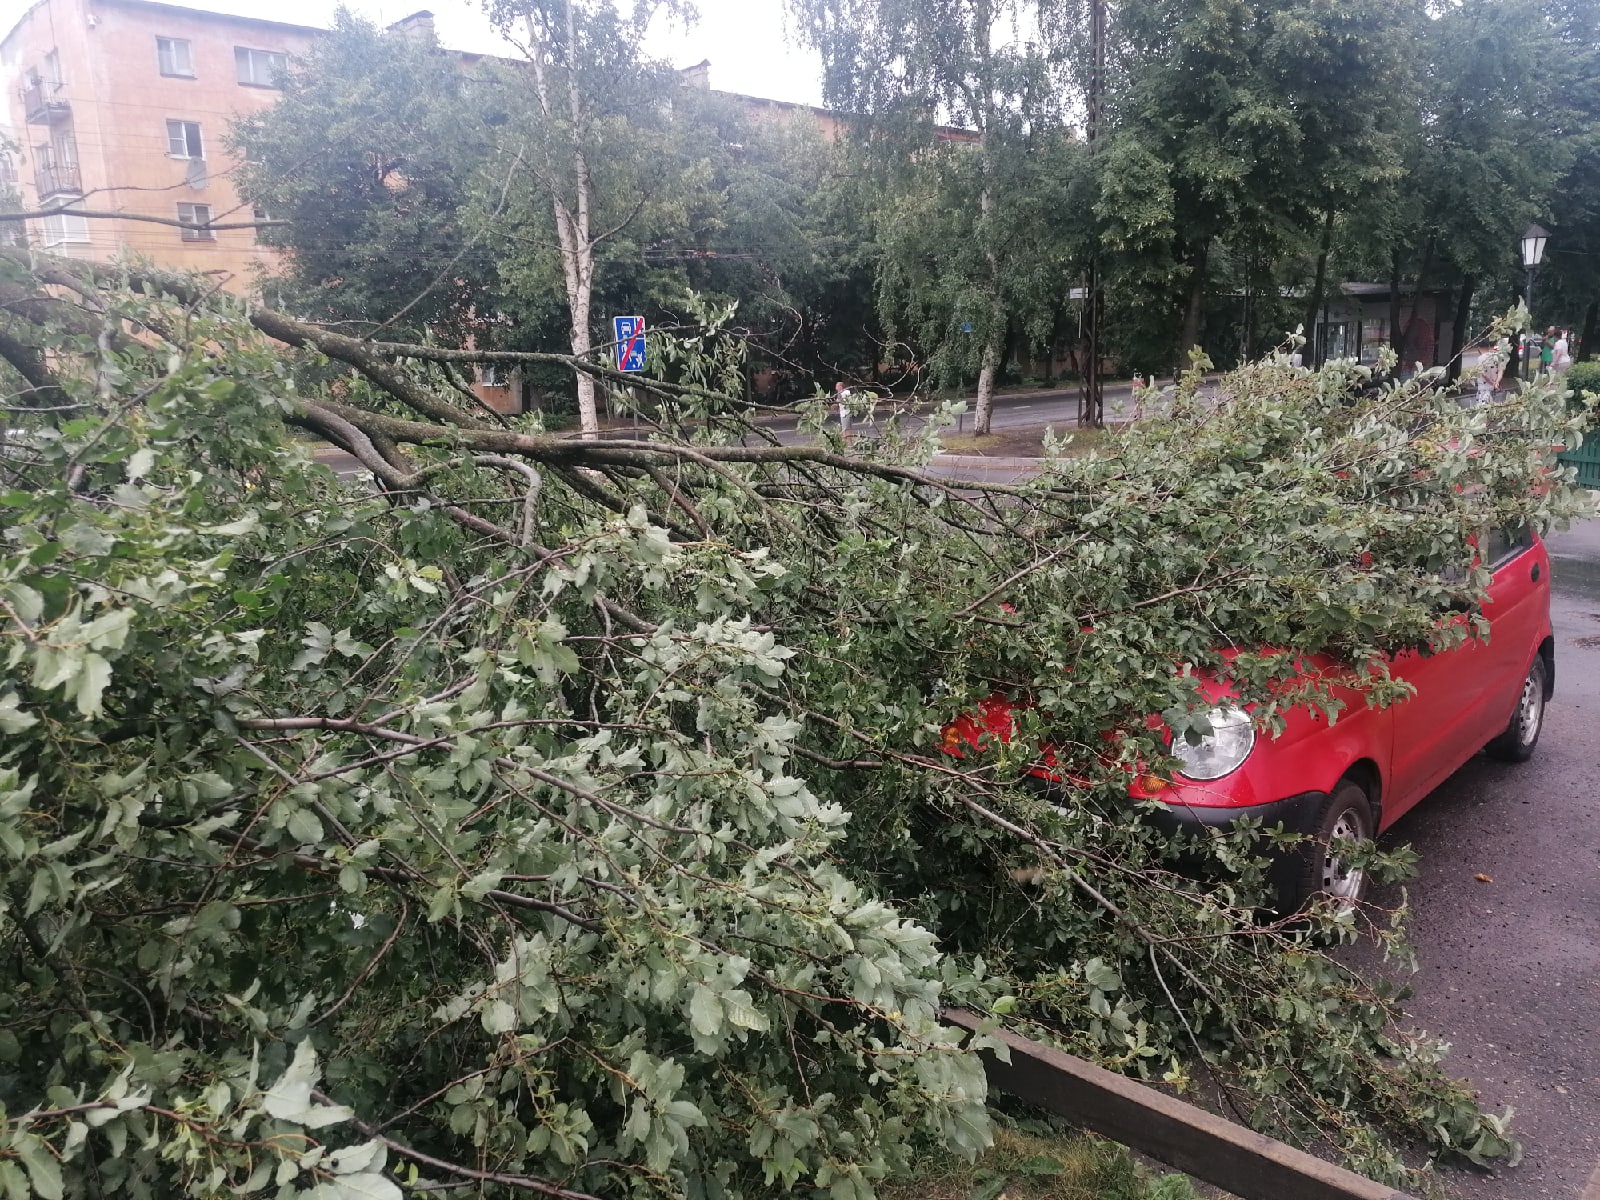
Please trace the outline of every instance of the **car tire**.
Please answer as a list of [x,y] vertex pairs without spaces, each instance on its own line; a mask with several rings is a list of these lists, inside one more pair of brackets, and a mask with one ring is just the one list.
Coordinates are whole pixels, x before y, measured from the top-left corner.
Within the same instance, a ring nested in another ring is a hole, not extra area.
[[1375,834],[1375,824],[1372,805],[1364,788],[1352,779],[1344,779],[1336,786],[1323,806],[1309,841],[1295,851],[1294,871],[1287,881],[1284,907],[1292,912],[1304,909],[1318,896],[1329,896],[1342,903],[1354,905],[1365,899],[1369,884],[1368,871],[1342,864],[1333,850],[1334,842],[1370,840]]
[[1543,655],[1536,654],[1525,681],[1515,709],[1505,731],[1488,743],[1484,749],[1490,757],[1506,762],[1523,762],[1531,758],[1537,745],[1543,724],[1547,670]]

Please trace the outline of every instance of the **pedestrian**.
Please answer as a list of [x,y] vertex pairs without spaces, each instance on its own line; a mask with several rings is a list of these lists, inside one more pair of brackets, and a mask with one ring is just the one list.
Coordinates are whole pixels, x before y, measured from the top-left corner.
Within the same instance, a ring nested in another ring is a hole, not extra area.
[[837,403],[841,433],[848,434],[850,427],[850,407],[851,391],[844,381],[837,381],[834,389],[835,399]]
[[1543,338],[1540,353],[1540,369],[1548,373],[1552,369],[1554,358],[1554,352],[1557,330],[1552,326],[1547,329]]
[[1554,372],[1559,375],[1565,373],[1573,361],[1570,351],[1570,331],[1563,329],[1554,343],[1551,365]]

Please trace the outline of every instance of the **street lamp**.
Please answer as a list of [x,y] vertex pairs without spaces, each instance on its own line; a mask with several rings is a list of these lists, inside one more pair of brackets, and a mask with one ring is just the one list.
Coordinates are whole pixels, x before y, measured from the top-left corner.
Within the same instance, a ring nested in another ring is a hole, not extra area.
[[[1535,222],[1526,228],[1521,238],[1521,259],[1526,274],[1524,299],[1531,318],[1534,288],[1537,272],[1544,256],[1549,232]],[[1522,366],[1525,375],[1528,362],[1526,358]]]
[[1549,235],[1547,230],[1535,223],[1529,225],[1522,235],[1521,244],[1522,263],[1527,275],[1525,298],[1531,312],[1533,288],[1537,270],[1543,259]]

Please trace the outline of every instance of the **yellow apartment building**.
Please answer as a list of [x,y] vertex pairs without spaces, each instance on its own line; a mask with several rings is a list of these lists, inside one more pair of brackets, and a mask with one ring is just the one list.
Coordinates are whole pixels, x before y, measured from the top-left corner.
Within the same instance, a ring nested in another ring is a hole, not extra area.
[[[235,163],[223,144],[233,117],[273,104],[279,74],[321,34],[316,28],[207,12],[146,0],[36,0],[0,42],[0,78],[6,102],[0,132],[12,145],[0,167],[25,211],[53,212],[28,224],[27,241],[55,253],[101,260],[137,253],[172,269],[205,271],[230,290],[247,290],[259,263],[272,261],[274,250],[257,245],[255,229],[207,229],[206,223],[250,222],[258,213],[232,182]],[[16,241],[23,235],[16,225],[0,226],[0,241]],[[192,229],[131,219],[140,215],[195,225]],[[78,216],[75,210],[128,214],[111,220]]]

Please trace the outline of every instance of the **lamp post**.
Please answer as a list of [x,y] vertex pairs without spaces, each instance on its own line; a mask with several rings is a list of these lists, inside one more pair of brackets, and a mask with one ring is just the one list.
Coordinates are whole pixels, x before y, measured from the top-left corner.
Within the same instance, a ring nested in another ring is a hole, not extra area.
[[[1521,258],[1525,273],[1525,283],[1524,300],[1531,317],[1533,305],[1533,293],[1538,269],[1544,256],[1549,234],[1542,226],[1532,222],[1521,236]],[[1522,373],[1525,378],[1528,373],[1528,361],[1532,356],[1530,352],[1524,359]]]
[[1537,271],[1543,259],[1549,235],[1547,230],[1535,223],[1528,226],[1521,237],[1521,250],[1522,264],[1526,273],[1525,299],[1531,314],[1534,287]]

